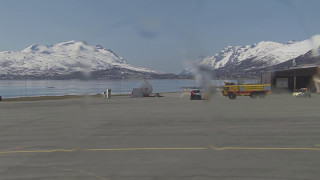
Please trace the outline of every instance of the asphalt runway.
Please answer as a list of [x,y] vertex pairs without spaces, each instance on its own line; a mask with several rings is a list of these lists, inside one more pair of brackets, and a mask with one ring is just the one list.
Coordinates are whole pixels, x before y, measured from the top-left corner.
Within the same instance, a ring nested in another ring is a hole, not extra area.
[[264,99],[251,99],[247,97],[239,97],[235,100],[230,100],[219,95],[212,96],[210,100],[189,100],[188,94],[176,93],[167,93],[164,97],[132,98],[125,96],[113,97],[109,100],[97,97],[89,97],[74,99],[42,101],[8,102],[0,102],[0,180],[41,180],[45,179],[110,180],[202,180],[223,179],[228,180],[243,179],[247,180],[254,179],[260,180],[270,179],[274,180],[319,179],[320,175],[320,95],[314,95],[310,98],[295,98],[287,94],[268,96]]

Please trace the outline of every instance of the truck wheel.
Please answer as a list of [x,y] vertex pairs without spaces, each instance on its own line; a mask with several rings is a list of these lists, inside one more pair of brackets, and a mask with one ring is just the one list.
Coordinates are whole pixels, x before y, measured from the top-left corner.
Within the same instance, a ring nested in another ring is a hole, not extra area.
[[257,97],[257,93],[253,92],[250,94],[250,96],[252,99],[256,99]]
[[236,94],[232,93],[231,93],[228,95],[229,99],[236,99]]

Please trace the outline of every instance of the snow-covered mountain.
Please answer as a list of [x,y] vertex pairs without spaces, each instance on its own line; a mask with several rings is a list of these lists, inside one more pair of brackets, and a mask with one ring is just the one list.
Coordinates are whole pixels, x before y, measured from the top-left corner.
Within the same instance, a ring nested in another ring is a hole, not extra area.
[[[193,64],[193,65],[202,67],[206,67],[208,69],[214,70],[230,68],[238,68],[237,70],[245,71],[252,69],[259,69],[280,64],[298,57],[307,53],[313,49],[319,48],[320,44],[320,34],[309,39],[300,42],[296,41],[291,41],[284,44],[275,42],[267,41],[263,41],[253,45],[239,46],[228,46],[220,52],[212,56],[203,57],[197,60]],[[187,74],[192,72],[192,67],[188,67],[183,70],[182,74]]]
[[[126,74],[134,75],[135,72],[141,75],[143,74],[162,75],[166,73],[145,68],[135,67],[127,63],[125,59],[115,54],[114,52],[99,45],[95,46],[89,45],[87,43],[74,41],[70,41],[47,46],[34,44],[21,51],[4,51],[0,52],[0,74],[1,78],[17,78],[22,77],[41,78],[45,77],[54,79],[58,77],[62,78],[67,75],[70,78],[77,78],[76,75],[84,73],[85,74],[91,74],[95,72],[100,75],[104,74],[109,77],[94,77],[97,78],[113,78],[113,74],[118,74],[117,78],[123,74],[126,78]],[[105,73],[102,71],[108,71]]]

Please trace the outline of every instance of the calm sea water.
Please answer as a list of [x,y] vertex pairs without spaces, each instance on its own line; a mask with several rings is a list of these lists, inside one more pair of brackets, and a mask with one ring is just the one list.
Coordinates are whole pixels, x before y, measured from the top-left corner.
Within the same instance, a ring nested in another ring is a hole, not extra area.
[[[131,93],[132,89],[137,87],[141,84],[142,80],[91,80],[89,81],[75,80],[13,80],[0,80],[0,96],[7,98],[13,97],[34,96],[48,96],[71,95],[96,94],[100,94],[107,89],[111,89],[112,94],[127,94]],[[153,86],[153,92],[176,92],[183,91],[184,87],[192,87],[197,86],[196,80],[147,80]]]
[[[137,88],[141,84],[142,80],[92,80],[88,81],[74,80],[0,80],[0,96],[7,98],[13,97],[34,96],[49,96],[72,95],[95,94],[100,94],[107,89],[111,89],[113,94],[130,94],[133,88]],[[168,79],[164,80],[147,80],[152,85],[154,93],[173,92],[179,92],[183,91],[187,87],[197,87],[198,83],[194,80],[183,80]],[[215,86],[223,86],[223,80],[211,80]]]

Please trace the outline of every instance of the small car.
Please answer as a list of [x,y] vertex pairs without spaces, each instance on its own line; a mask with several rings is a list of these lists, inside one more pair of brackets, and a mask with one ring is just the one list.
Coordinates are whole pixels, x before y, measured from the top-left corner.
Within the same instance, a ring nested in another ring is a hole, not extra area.
[[293,96],[298,97],[307,97],[311,98],[311,92],[306,88],[302,88],[293,93]]
[[192,90],[190,94],[190,100],[201,100],[202,99],[201,95],[201,91],[199,90]]

